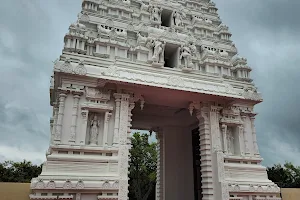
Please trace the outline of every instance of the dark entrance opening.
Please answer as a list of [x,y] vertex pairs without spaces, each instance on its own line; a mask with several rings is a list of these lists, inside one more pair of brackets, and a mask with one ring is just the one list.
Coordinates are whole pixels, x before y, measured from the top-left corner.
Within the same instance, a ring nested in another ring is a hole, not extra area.
[[192,149],[193,157],[193,164],[194,182],[194,199],[197,200],[202,200],[203,195],[202,194],[202,184],[201,169],[201,165],[200,146],[200,140],[199,129],[197,128],[193,130],[192,131],[192,145],[193,151]]

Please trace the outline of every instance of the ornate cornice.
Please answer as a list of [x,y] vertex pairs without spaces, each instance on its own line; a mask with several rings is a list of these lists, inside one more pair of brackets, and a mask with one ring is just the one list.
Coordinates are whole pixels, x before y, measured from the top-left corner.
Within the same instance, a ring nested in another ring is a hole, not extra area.
[[[148,70],[138,71],[134,69],[136,64],[132,64],[130,68],[126,67],[125,63],[120,61],[120,66],[122,62],[122,66],[123,67],[119,66],[119,62],[115,62],[115,64],[106,66],[108,68],[102,67],[96,67],[92,65],[87,65],[87,64],[83,66],[87,72],[86,75],[92,77],[106,79],[116,81],[125,82],[158,87],[163,87],[171,89],[176,89],[185,91],[198,92],[206,94],[210,94],[214,95],[231,97],[241,99],[246,99],[256,101],[261,101],[260,94],[250,90],[246,91],[240,90],[234,88],[228,83],[219,79],[216,77],[210,81],[209,81],[207,76],[205,80],[199,80],[198,75],[180,76],[181,72],[174,70],[170,71],[165,69],[154,71],[150,65]],[[67,73],[72,73],[73,69],[77,64],[69,61],[64,62],[58,61],[55,68],[55,71]],[[68,66],[68,70],[65,70],[66,63]],[[127,66],[130,66],[128,62]],[[146,63],[145,66],[149,66]],[[140,68],[142,66],[136,66]]]

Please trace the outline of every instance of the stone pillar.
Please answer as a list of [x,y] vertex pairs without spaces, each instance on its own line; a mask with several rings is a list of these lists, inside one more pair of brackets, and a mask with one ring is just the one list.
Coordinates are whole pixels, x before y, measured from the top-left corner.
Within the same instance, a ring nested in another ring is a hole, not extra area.
[[244,127],[243,125],[239,125],[238,128],[238,135],[239,143],[240,155],[243,155],[241,156],[245,155],[244,147],[244,143],[245,145],[243,134],[244,136]]
[[85,145],[86,143],[87,126],[88,116],[89,111],[87,110],[83,110],[81,111],[82,121],[82,128],[80,136],[80,145]]
[[76,93],[76,91],[73,95],[73,103],[71,125],[71,130],[69,140],[70,143],[75,143],[76,137],[76,132],[78,111],[78,106],[80,98],[80,93]]
[[60,93],[59,96],[59,107],[57,121],[56,125],[56,129],[54,137],[54,141],[59,142],[61,141],[61,137],[62,131],[63,120],[65,104],[65,100],[67,96],[67,94],[65,93]]
[[226,155],[228,153],[227,149],[228,151],[227,142],[227,134],[226,136],[227,132],[227,125],[226,124],[222,124],[221,128],[222,132],[223,142],[223,151]]
[[116,104],[115,115],[114,133],[113,138],[113,146],[118,146],[119,142],[119,128],[120,112],[120,108],[121,98],[121,94],[115,93],[114,95]]
[[157,144],[157,163],[156,188],[156,200],[163,200],[164,198],[164,137],[163,133],[159,130],[156,134]]
[[119,173],[119,185],[118,200],[127,200],[128,198],[128,178],[129,156],[129,146],[127,142],[128,132],[128,126],[129,104],[129,95],[127,94],[117,94],[122,97],[121,98],[120,107],[119,130],[119,149],[118,153],[119,161],[118,167]]
[[202,200],[212,200],[214,199],[213,186],[213,182],[212,161],[212,156],[211,141],[210,136],[211,138],[210,127],[210,109],[208,105],[204,104],[197,112],[197,117],[199,121],[200,143],[201,168],[202,178],[202,192],[203,196]]
[[253,141],[254,155],[259,156],[260,156],[260,155],[257,142],[256,133],[255,125],[254,123],[255,117],[252,117],[250,118],[251,122],[252,135]]
[[103,137],[103,146],[108,146],[108,123],[112,114],[113,113],[107,112],[105,112],[104,126]]

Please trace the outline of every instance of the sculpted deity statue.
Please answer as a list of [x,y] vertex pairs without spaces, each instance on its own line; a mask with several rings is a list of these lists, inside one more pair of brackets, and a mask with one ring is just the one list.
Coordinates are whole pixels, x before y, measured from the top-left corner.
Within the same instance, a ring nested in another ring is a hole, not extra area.
[[186,45],[182,45],[181,48],[180,60],[183,59],[184,59],[184,67],[187,68],[193,68],[194,66],[191,59],[192,53],[192,51],[190,47]]
[[173,22],[175,26],[183,26],[182,14],[181,14],[175,10],[172,15],[173,15]]
[[154,48],[153,52],[153,56],[152,58],[153,62],[159,63],[160,62],[161,62],[163,57],[162,57],[164,53],[165,43],[166,45],[165,41],[162,41],[158,39],[157,39],[155,40],[154,40],[152,44],[153,44],[153,48]]
[[150,6],[146,4],[141,0],[139,0],[139,2],[141,5],[140,9],[143,11],[148,11],[149,7]]
[[96,115],[95,114],[92,120],[91,119],[90,128],[90,143],[91,145],[95,145],[97,144],[98,136],[98,132],[100,125],[100,121],[98,120]]
[[227,150],[228,154],[234,154],[234,138],[232,134],[231,130],[227,130],[226,136],[227,142]]
[[192,56],[196,56],[197,50],[197,49],[194,42],[192,42],[189,44],[189,49],[190,47],[191,51]]
[[152,6],[148,9],[150,9],[151,16],[150,18],[152,21],[159,22],[161,21],[161,16],[162,8],[160,8],[156,6]]

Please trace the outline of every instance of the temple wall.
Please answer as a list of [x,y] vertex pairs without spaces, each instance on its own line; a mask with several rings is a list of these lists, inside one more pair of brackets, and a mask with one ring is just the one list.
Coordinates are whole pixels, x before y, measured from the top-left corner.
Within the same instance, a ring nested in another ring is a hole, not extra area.
[[[105,112],[98,111],[94,112],[90,111],[89,113],[86,130],[84,130],[84,126],[85,122],[81,114],[82,108],[80,106],[88,101],[83,93],[80,97],[77,110],[76,129],[76,135],[75,144],[82,145],[81,141],[84,140],[85,144],[89,144],[90,136],[90,123],[92,115],[95,113],[99,116],[100,126],[98,138],[98,146],[102,146],[103,142],[104,126],[105,116]],[[74,95],[70,93],[66,96],[65,102],[62,130],[61,139],[60,144],[69,144],[70,134],[71,134],[72,118]],[[108,122],[108,130],[107,139],[108,145],[112,145],[113,141],[114,123],[116,110],[114,109],[110,118]],[[115,99],[111,96],[111,100],[106,103],[115,109],[115,100]]]
[[187,128],[170,127],[168,128],[164,128],[165,150],[165,200],[170,200],[193,199],[194,197],[193,171],[192,148],[192,143],[191,130]]

